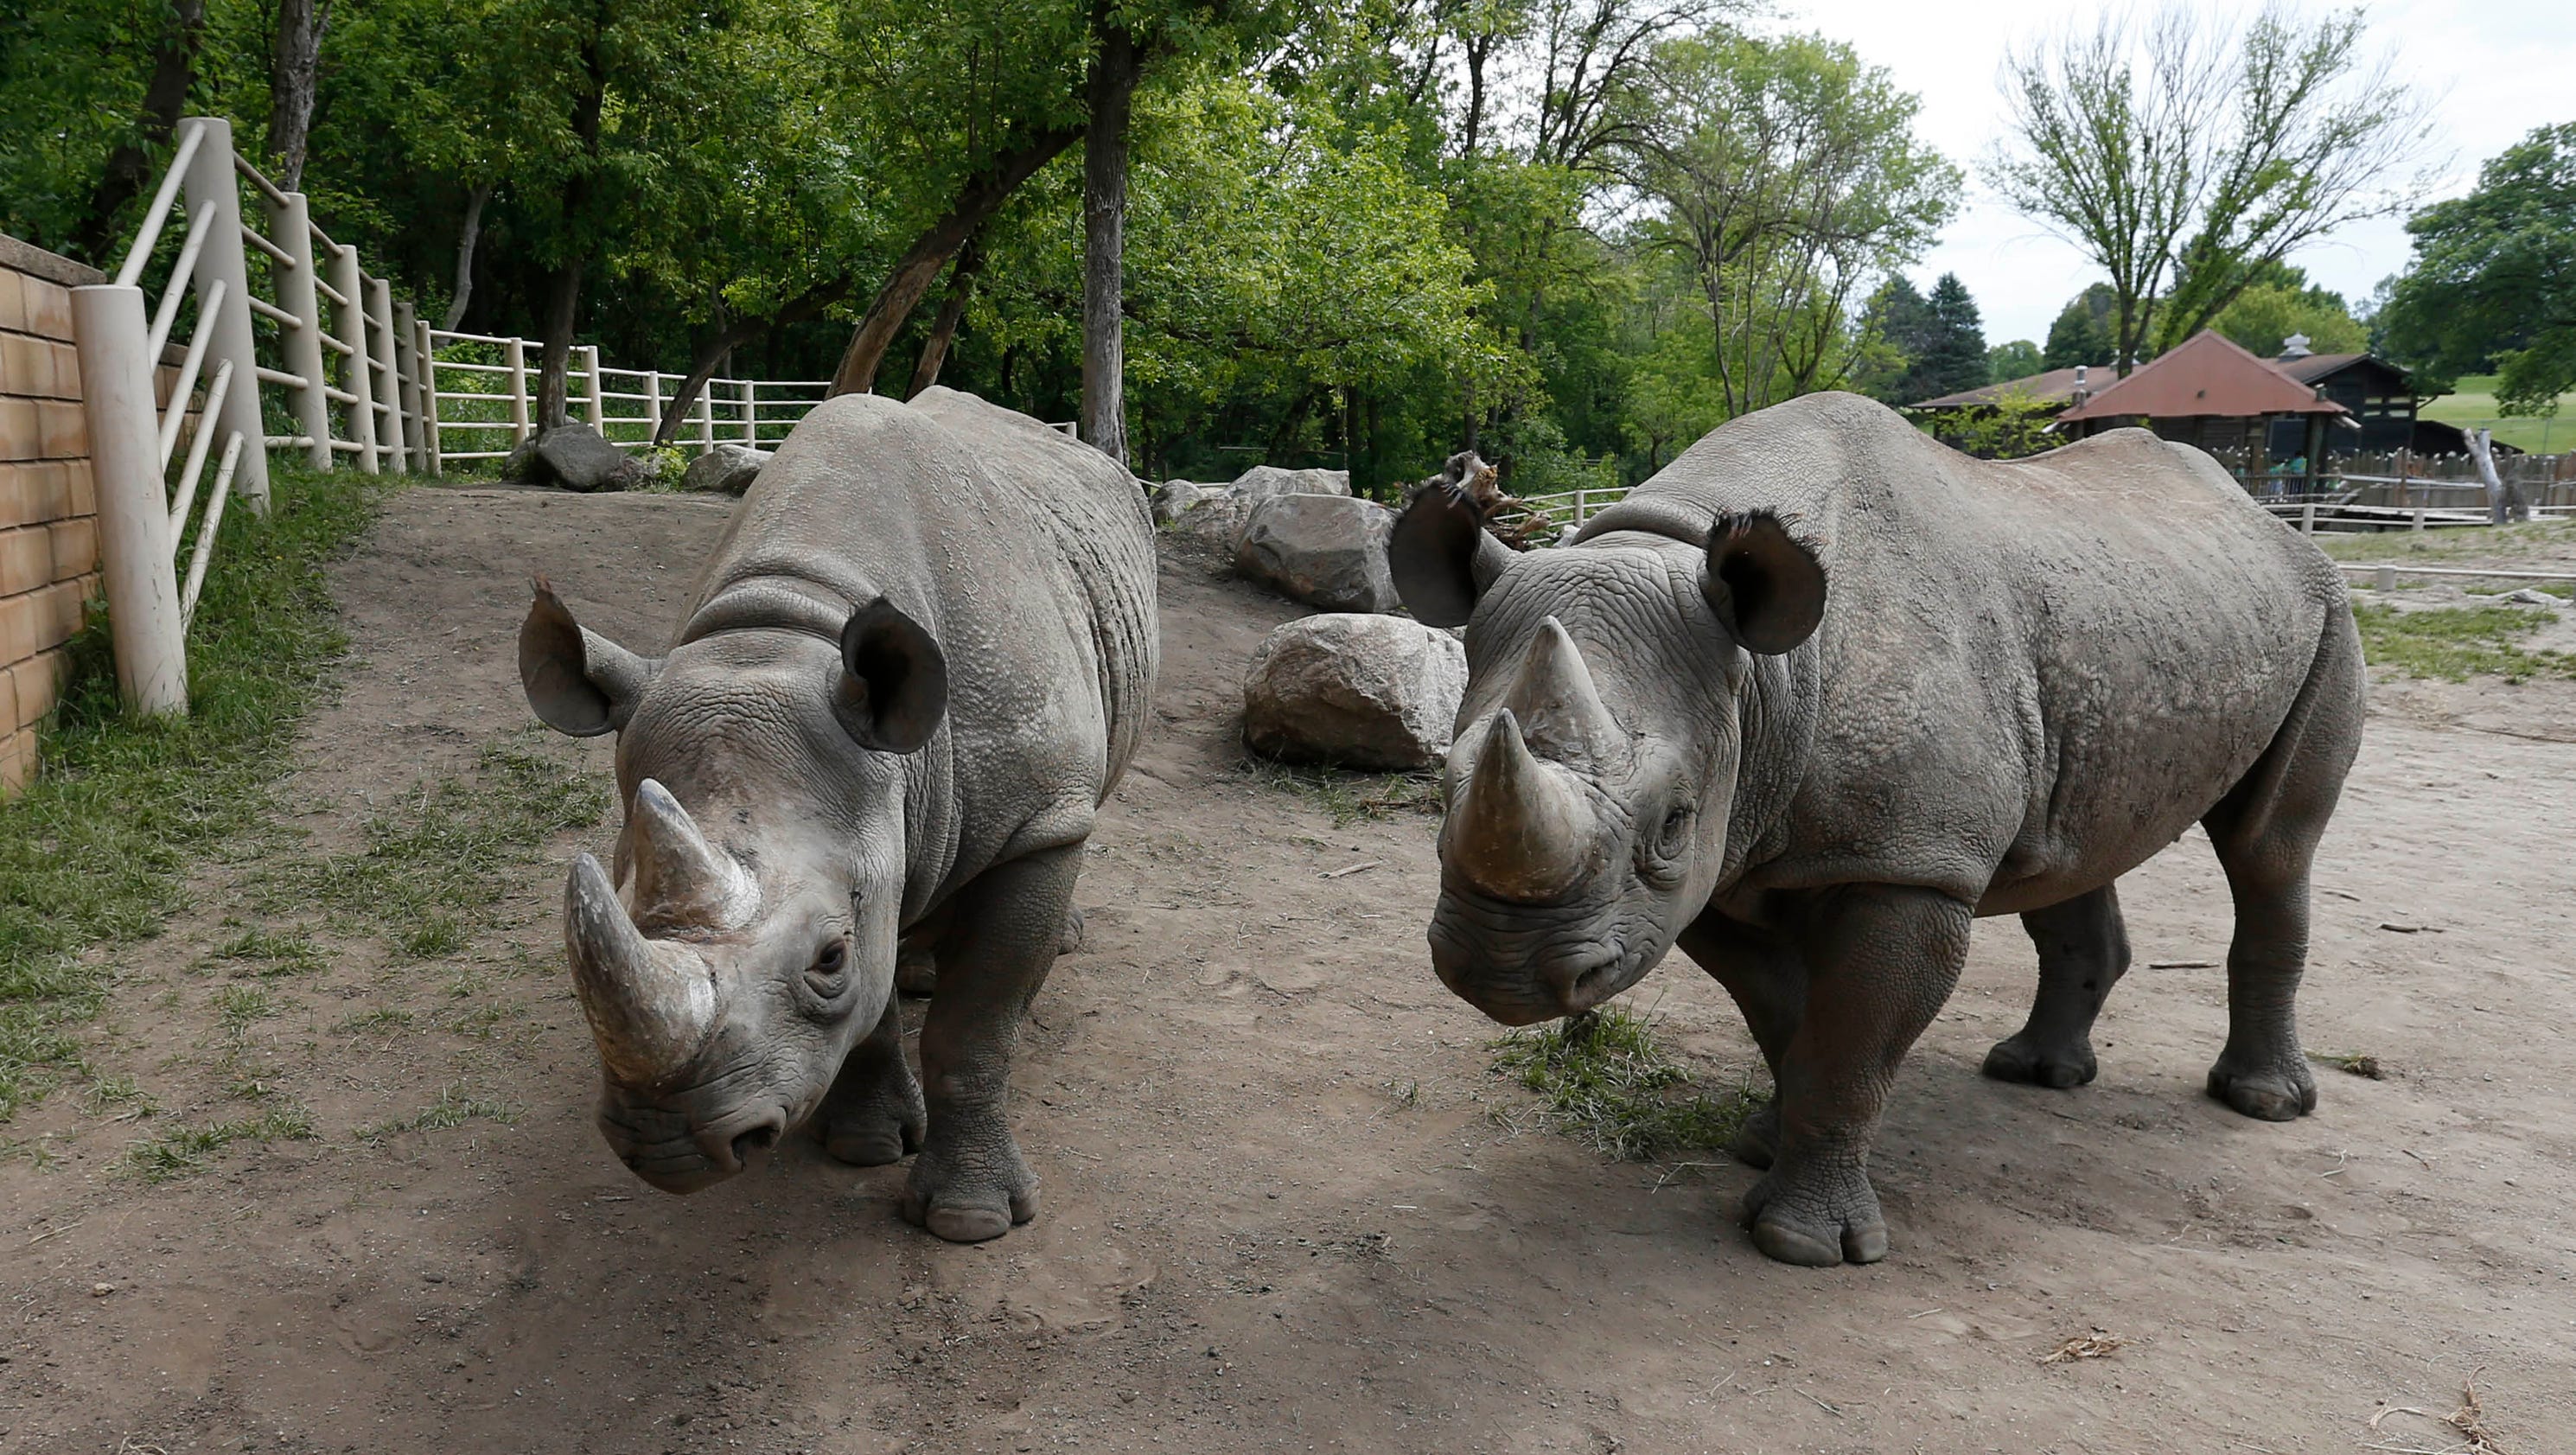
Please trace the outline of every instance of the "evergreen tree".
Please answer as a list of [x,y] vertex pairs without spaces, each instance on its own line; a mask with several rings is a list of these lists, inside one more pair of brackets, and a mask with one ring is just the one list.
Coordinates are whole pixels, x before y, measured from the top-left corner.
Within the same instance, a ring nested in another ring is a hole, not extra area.
[[1926,306],[1926,334],[1909,373],[1912,402],[1981,387],[1988,382],[1989,371],[1979,309],[1955,272],[1940,276]]
[[1891,273],[1863,307],[1864,334],[1869,342],[1863,361],[1852,371],[1851,388],[1888,404],[1906,404],[1924,396],[1913,393],[1915,364],[1931,341],[1932,315],[1926,300],[1902,273]]

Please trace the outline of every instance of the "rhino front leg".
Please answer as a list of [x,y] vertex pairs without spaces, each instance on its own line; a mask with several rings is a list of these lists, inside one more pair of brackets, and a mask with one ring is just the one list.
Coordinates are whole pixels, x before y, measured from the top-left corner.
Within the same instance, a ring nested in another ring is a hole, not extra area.
[[952,1242],[975,1242],[997,1237],[1036,1215],[1037,1183],[1010,1134],[1006,1108],[1011,1060],[1019,1022],[1056,956],[1081,861],[1080,843],[1035,854],[989,869],[956,897],[950,934],[939,945],[939,982],[924,1023],[920,1047],[930,1129],[901,1203],[905,1218]]
[[891,995],[877,1025],[847,1056],[822,1106],[821,1132],[826,1152],[835,1159],[859,1167],[893,1163],[922,1145],[926,1115],[923,1094],[903,1054],[901,1011]]
[[1990,1078],[2062,1089],[2087,1084],[2096,1077],[2098,1066],[2089,1033],[2109,994],[2132,962],[2114,886],[2108,884],[2074,899],[2020,916],[2039,954],[2039,986],[2025,1027],[1989,1050],[1982,1072]]
[[1751,1114],[1727,1145],[1730,1153],[1758,1170],[1772,1167],[1778,1151],[1780,1106],[1776,1090],[1781,1084],[1783,1057],[1803,1015],[1807,986],[1806,969],[1795,948],[1773,934],[1710,909],[1680,934],[1677,945],[1722,985],[1737,1004],[1772,1076],[1775,1096]]
[[1804,1013],[1781,1058],[1781,1140],[1773,1167],[1745,1196],[1744,1219],[1758,1248],[1772,1259],[1809,1266],[1878,1261],[1888,1250],[1887,1230],[1867,1174],[1868,1155],[1887,1093],[1903,1056],[1949,996],[1965,960],[1972,907],[1935,891],[1910,886],[1848,886],[1821,897],[1803,942],[1809,975]]

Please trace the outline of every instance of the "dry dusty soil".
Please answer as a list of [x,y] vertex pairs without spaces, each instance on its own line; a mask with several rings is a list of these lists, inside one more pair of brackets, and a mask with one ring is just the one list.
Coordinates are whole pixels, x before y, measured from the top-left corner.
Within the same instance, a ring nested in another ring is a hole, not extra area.
[[[2566,684],[2376,685],[2367,747],[2322,856],[2305,1026],[2311,1048],[2376,1056],[2384,1080],[2324,1068],[2318,1113],[2290,1126],[2242,1120],[2200,1092],[2223,1031],[2227,894],[2196,833],[2121,886],[2140,962],[2103,1019],[2101,1080],[2059,1093],[1981,1080],[1980,1057],[2025,1011],[2035,963],[2016,924],[1986,922],[1959,993],[1902,1070],[1875,1170],[1896,1243],[1882,1265],[1811,1272],[1764,1261],[1733,1222],[1746,1168],[1619,1164],[1538,1127],[1529,1093],[1489,1070],[1492,1027],[1435,983],[1420,936],[1436,885],[1432,819],[1411,813],[1338,825],[1315,798],[1255,778],[1234,743],[1241,664],[1290,606],[1177,561],[1162,576],[1166,666],[1158,729],[1107,814],[1082,885],[1089,941],[1058,965],[1025,1030],[1014,1114],[1045,1194],[1040,1220],[986,1246],[944,1246],[897,1219],[901,1168],[845,1169],[799,1138],[743,1178],[683,1200],[633,1181],[591,1130],[594,1057],[561,969],[555,917],[565,858],[610,836],[605,820],[508,857],[499,904],[414,954],[346,911],[312,915],[258,886],[273,863],[355,853],[369,818],[398,827],[494,743],[607,780],[606,749],[531,735],[510,662],[527,574],[546,569],[591,624],[642,647],[669,631],[723,507],[691,500],[414,488],[336,578],[358,646],[342,695],[309,723],[279,829],[198,873],[191,912],[129,958],[92,1042],[99,1087],[68,1087],[17,1119],[0,1173],[0,1448],[45,1452],[348,1451],[2309,1451],[2470,1449],[2449,1417],[2474,1379],[2490,1450],[2576,1450],[2576,988],[2568,964],[2576,886],[2576,693]],[[1756,1060],[1715,984],[1675,956],[1631,996],[1712,1083]],[[131,1148],[287,1108],[312,1135],[253,1137],[148,1165]],[[321,951],[250,978],[214,949],[288,919]],[[2043,1363],[2069,1339],[2122,1343],[2101,1358]]]

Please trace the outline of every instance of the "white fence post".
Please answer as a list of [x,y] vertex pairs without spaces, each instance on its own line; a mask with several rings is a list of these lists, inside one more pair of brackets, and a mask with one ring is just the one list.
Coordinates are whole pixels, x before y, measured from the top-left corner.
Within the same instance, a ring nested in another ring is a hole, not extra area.
[[746,378],[742,383],[742,398],[744,418],[743,444],[756,450],[760,446],[757,434],[757,406],[756,381]]
[[427,473],[425,440],[419,383],[418,328],[415,307],[408,299],[393,303],[392,333],[401,414],[404,422],[405,454],[404,468],[410,472]]
[[700,392],[696,404],[701,453],[711,453],[715,444],[712,401],[717,381],[709,380]]
[[369,346],[377,377],[369,394],[379,413],[380,462],[397,471],[405,470],[408,432],[398,372],[389,284],[382,278],[366,278]]
[[645,384],[648,439],[658,438],[662,417],[662,376],[659,370],[647,371]]
[[286,193],[284,202],[266,202],[274,241],[292,256],[294,263],[272,268],[278,307],[298,320],[295,327],[281,329],[280,350],[287,371],[306,380],[301,388],[289,387],[288,402],[299,432],[309,438],[306,460],[314,470],[333,469],[328,358],[321,340],[323,330],[309,208],[304,193]]
[[443,473],[442,450],[437,393],[437,362],[429,324],[424,320],[416,323],[415,351],[419,361],[419,380],[423,437],[424,469],[433,479]]
[[585,376],[586,418],[589,425],[604,435],[606,419],[600,372],[600,354],[596,345],[581,347]]
[[367,474],[379,473],[373,399],[370,387],[371,354],[368,346],[364,283],[355,248],[347,244],[337,244],[329,262],[331,288],[344,300],[336,313],[339,340],[348,347],[343,389],[352,397],[348,405],[350,440],[355,444],[360,469]]
[[527,441],[530,434],[530,400],[527,385],[524,339],[512,336],[504,347],[510,390],[510,418],[513,448]]
[[[74,288],[73,313],[98,506],[101,557],[121,699],[130,713],[185,715],[187,708],[185,646],[158,443],[158,416],[142,291],[135,286],[108,284]],[[211,419],[200,424],[201,431],[220,427]]]
[[182,185],[189,217],[196,217],[209,201],[215,205],[196,270],[195,282],[201,305],[218,282],[224,289],[211,335],[210,352],[216,363],[232,362],[235,382],[223,401],[220,421],[207,421],[201,428],[240,432],[249,444],[238,467],[234,489],[256,513],[267,513],[269,489],[249,289],[243,245],[239,179],[236,172],[229,121],[201,116],[187,122],[205,130],[203,138],[189,162]]

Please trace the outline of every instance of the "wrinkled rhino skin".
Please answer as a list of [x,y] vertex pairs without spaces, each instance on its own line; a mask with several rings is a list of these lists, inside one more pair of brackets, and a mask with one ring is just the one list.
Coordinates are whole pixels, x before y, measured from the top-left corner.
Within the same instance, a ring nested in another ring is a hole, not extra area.
[[[953,1241],[995,1237],[1035,1214],[1036,1183],[1004,1120],[1012,1049],[1021,1013],[1071,932],[1074,882],[1096,812],[1135,753],[1147,721],[1158,652],[1152,536],[1144,498],[1125,472],[1090,447],[974,397],[934,387],[907,404],[862,394],[828,400],[797,426],[735,509],[669,655],[647,660],[581,628],[543,582],[520,641],[522,680],[541,719],[576,735],[618,732],[617,773],[627,817],[610,870],[582,855],[567,887],[567,954],[605,1069],[598,1124],[614,1152],[654,1185],[683,1193],[741,1171],[747,1155],[813,1118],[834,1157],[870,1165],[918,1151],[902,1204],[906,1217]],[[921,1083],[907,1067],[894,991],[899,939],[941,968],[920,1036]]]
[[1433,624],[1466,620],[1470,678],[1448,767],[1442,891],[1429,932],[1436,970],[1458,995],[1510,1024],[1580,1012],[1629,987],[1677,943],[1736,999],[1780,1089],[1739,1149],[1766,1172],[1744,1210],[1759,1249],[1794,1264],[1876,1260],[1888,1243],[1866,1162],[1892,1073],[1956,983],[1974,916],[2018,913],[2040,953],[2040,983],[2028,1024],[1988,1055],[1989,1076],[2058,1088],[2093,1079],[2092,1021],[2130,961],[2114,881],[2198,823],[2205,827],[2235,896],[2228,1035],[2208,1091],[2249,1117],[2289,1120],[2316,1100],[2293,1017],[2307,941],[2309,864],[2359,746],[2364,671],[2344,584],[2320,551],[2259,508],[2204,454],[2133,428],[2014,463],[1976,462],[1940,446],[1879,405],[1849,395],[1815,395],[1729,422],[1585,528],[1571,548],[1516,555],[1489,536],[1457,490],[1426,491],[1395,529],[1390,564],[1409,606]]

